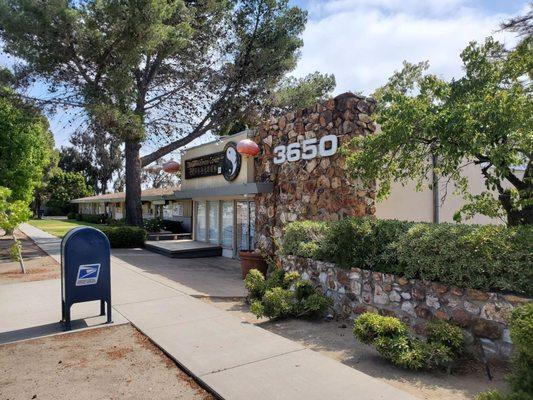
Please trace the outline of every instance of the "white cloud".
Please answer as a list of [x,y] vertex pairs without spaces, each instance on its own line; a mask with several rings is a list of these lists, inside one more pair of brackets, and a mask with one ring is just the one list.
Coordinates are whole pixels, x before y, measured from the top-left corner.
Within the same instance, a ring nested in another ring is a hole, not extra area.
[[[414,62],[429,60],[432,72],[446,78],[461,76],[461,62],[459,54],[471,40],[481,41],[490,34],[511,45],[515,40],[513,34],[496,32],[501,21],[510,18],[508,14],[489,14],[477,9],[463,7],[460,0],[424,1],[425,7],[416,8],[423,3],[419,0],[334,0],[329,2],[311,3],[311,18],[303,35],[304,45],[301,58],[293,75],[300,76],[317,70],[326,73],[334,73],[337,79],[336,94],[348,91],[361,91],[367,95],[386,82],[387,78],[396,70],[400,68],[403,60]],[[418,12],[425,8],[430,11],[426,14]]]

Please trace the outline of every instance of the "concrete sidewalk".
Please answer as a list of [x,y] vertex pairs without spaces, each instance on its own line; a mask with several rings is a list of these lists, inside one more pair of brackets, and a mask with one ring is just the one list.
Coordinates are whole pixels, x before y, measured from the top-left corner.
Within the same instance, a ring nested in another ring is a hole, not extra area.
[[[192,297],[185,291],[179,291],[179,286],[171,287],[138,271],[138,267],[112,257],[112,283],[113,307],[155,343],[181,366],[201,381],[220,397],[226,399],[338,399],[355,398],[360,400],[381,399],[407,400],[413,397],[371,377],[308,349],[296,343],[233,317],[220,310]],[[21,229],[46,251],[57,254],[59,243],[24,225]],[[10,298],[0,296],[0,314]],[[29,296],[27,300],[32,301],[35,296]],[[4,323],[0,320],[0,332]],[[58,291],[53,294],[59,297]]]

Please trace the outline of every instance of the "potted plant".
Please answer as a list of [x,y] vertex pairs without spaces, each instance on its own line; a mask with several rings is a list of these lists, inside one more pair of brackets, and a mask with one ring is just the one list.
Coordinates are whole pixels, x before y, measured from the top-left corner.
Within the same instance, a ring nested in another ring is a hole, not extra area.
[[240,250],[239,253],[239,257],[241,261],[241,270],[243,279],[247,276],[248,272],[252,269],[256,269],[266,276],[268,265],[266,260],[261,254],[258,250],[254,251],[250,250]]

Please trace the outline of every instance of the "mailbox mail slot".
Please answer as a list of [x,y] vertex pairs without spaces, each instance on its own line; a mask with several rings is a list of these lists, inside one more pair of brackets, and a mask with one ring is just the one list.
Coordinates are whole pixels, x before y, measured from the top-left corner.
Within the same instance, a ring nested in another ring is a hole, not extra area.
[[70,309],[73,304],[88,301],[100,300],[100,315],[105,315],[105,307],[107,303],[107,323],[112,322],[111,315],[110,257],[110,245],[107,237],[98,229],[83,226],[72,229],[64,237],[61,244],[61,275],[62,297],[62,322],[67,330],[71,329]]

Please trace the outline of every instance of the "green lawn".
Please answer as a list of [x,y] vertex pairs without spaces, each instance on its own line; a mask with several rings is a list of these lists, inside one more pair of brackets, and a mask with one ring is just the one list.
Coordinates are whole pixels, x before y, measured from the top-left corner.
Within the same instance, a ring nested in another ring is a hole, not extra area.
[[59,237],[63,237],[68,231],[78,226],[91,226],[97,228],[107,227],[105,226],[107,225],[89,223],[87,222],[72,220],[64,220],[44,219],[38,220],[36,219],[28,221],[28,223],[51,234]]

